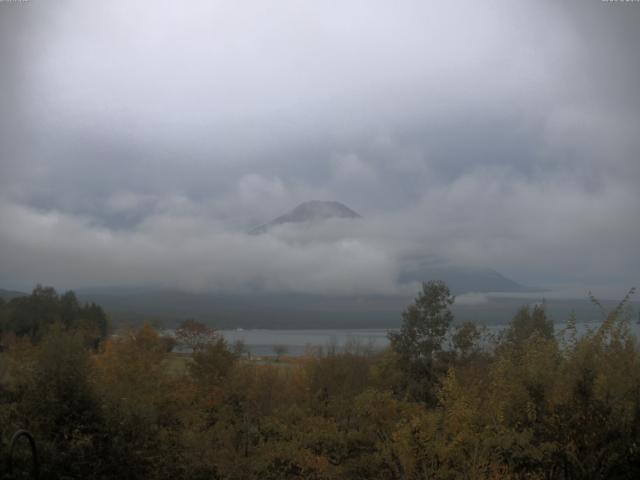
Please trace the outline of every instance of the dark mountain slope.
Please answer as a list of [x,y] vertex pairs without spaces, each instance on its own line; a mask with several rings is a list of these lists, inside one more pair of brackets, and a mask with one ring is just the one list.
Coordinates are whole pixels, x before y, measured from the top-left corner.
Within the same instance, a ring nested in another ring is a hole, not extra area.
[[279,225],[291,223],[309,223],[322,221],[333,218],[352,219],[362,218],[360,215],[342,203],[334,201],[322,201],[314,200],[302,203],[289,212],[265,224],[251,230],[249,233],[254,234],[266,233],[272,228]]

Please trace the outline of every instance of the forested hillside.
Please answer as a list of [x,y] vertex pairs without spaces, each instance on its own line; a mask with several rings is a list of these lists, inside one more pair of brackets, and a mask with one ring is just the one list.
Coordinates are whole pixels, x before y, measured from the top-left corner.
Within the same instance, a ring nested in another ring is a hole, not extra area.
[[[5,466],[8,438],[18,428],[30,429],[38,443],[42,479],[415,479],[502,478],[535,479],[637,478],[640,473],[640,352],[637,340],[630,332],[629,298],[603,316],[600,328],[578,337],[573,317],[567,329],[556,334],[543,306],[519,309],[502,335],[491,337],[474,323],[456,324],[450,309],[454,300],[445,284],[430,281],[402,314],[402,329],[390,335],[391,346],[383,352],[374,352],[355,344],[343,350],[317,348],[300,359],[284,358],[267,363],[246,357],[240,345],[230,346],[209,327],[193,321],[183,322],[174,339],[165,339],[149,325],[108,336],[104,315],[97,305],[79,305],[71,292],[59,296],[53,289],[39,287],[29,296],[0,303],[1,352],[0,357],[0,465]],[[170,352],[175,341],[194,349],[190,357]],[[29,469],[24,457],[12,474],[17,479],[21,469]]]

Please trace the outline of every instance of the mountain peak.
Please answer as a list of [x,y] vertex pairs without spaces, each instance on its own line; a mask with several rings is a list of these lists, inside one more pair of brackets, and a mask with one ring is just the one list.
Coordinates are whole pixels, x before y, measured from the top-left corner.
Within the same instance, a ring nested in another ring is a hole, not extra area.
[[274,226],[289,223],[303,223],[320,221],[335,218],[351,219],[362,218],[359,214],[342,203],[335,201],[328,201],[312,200],[301,203],[289,212],[276,218],[268,223],[251,230],[250,234],[257,234],[264,233]]
[[329,201],[311,200],[300,204],[290,212],[275,220],[282,219],[287,222],[296,222],[311,221],[320,219],[335,218],[361,218],[360,215],[342,203],[335,201]]

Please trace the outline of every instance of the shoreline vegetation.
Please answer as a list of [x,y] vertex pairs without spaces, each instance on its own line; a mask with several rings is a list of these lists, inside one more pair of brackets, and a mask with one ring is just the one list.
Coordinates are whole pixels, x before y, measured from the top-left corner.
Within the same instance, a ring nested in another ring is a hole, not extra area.
[[[292,355],[286,345],[273,345],[273,356],[254,356],[242,342],[229,342],[212,327],[193,320],[184,320],[170,337],[148,324],[111,333],[104,310],[97,304],[82,305],[72,291],[59,295],[53,288],[37,286],[31,295],[0,302],[0,466],[6,465],[7,443],[14,430],[29,429],[37,440],[41,461],[41,478],[144,479],[353,479],[500,478],[529,479],[638,478],[640,474],[640,346],[631,325],[636,315],[630,305],[634,289],[612,310],[591,298],[602,319],[596,328],[581,332],[576,316],[569,317],[563,329],[555,329],[544,305],[522,306],[502,331],[493,333],[472,322],[456,322],[452,310],[455,299],[444,282],[428,282],[402,313],[401,328],[388,333],[388,346],[378,350],[363,342],[310,348],[301,356]],[[175,346],[193,352],[182,354]]]

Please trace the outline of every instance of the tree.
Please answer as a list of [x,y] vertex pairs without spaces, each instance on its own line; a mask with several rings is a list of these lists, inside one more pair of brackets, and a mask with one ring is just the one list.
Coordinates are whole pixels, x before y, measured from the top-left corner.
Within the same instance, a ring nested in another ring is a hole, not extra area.
[[105,450],[102,454],[102,464],[105,471],[103,476],[86,476],[86,478],[117,478],[140,479],[182,478],[175,471],[183,467],[177,457],[183,453],[176,439],[181,423],[181,419],[186,412],[183,397],[188,391],[178,377],[167,368],[168,354],[165,343],[158,333],[149,323],[138,329],[121,331],[105,343],[104,352],[95,357],[96,376],[95,383],[103,409],[104,420],[106,425]]
[[481,348],[480,342],[482,338],[482,331],[475,323],[467,321],[462,324],[455,327],[455,330],[451,338],[453,347],[461,359],[466,359],[475,353],[479,352]]
[[282,345],[278,344],[280,345],[274,345],[272,349],[276,356],[276,361],[279,361],[281,356],[285,355],[288,351],[288,349],[286,345]]
[[18,410],[24,420],[38,440],[39,452],[42,456],[43,478],[85,478],[95,473],[97,477],[96,465],[100,463],[101,442],[104,437],[104,425],[101,412],[101,400],[94,390],[92,382],[92,363],[90,355],[85,347],[81,334],[63,329],[61,324],[55,324],[49,330],[38,349],[33,367],[33,378],[27,387]]
[[547,317],[544,303],[540,305],[534,305],[532,311],[529,306],[522,306],[511,321],[509,327],[506,331],[506,338],[509,343],[513,345],[520,345],[536,332],[541,338],[550,339],[554,337],[554,328],[553,321]]
[[176,331],[176,340],[181,346],[195,352],[196,350],[201,349],[215,341],[218,337],[217,333],[215,329],[193,319],[187,319],[182,321]]
[[428,403],[436,400],[434,388],[436,380],[435,370],[438,355],[442,350],[442,345],[448,332],[453,319],[450,307],[454,302],[455,298],[451,293],[447,285],[441,281],[431,281],[422,284],[422,290],[412,304],[402,313],[403,323],[399,332],[389,332],[388,336],[391,346],[397,357],[398,365],[403,373],[406,382],[404,386],[409,396],[415,400],[424,401]]
[[68,291],[59,297],[60,319],[67,330],[76,326],[77,320],[80,315],[80,306],[74,291]]
[[109,331],[109,323],[106,315],[102,307],[94,303],[90,303],[83,306],[79,311],[78,318],[76,319],[75,328],[83,332],[86,344],[95,350],[101,341],[105,340]]
[[197,383],[205,387],[219,386],[222,381],[226,378],[237,360],[238,354],[229,349],[227,342],[221,336],[214,341],[196,349],[193,354],[192,358],[192,362],[189,366],[190,373]]
[[59,298],[56,291],[51,287],[44,287],[38,284],[29,296],[19,297],[13,299],[8,303],[11,310],[8,325],[9,329],[19,336],[26,336],[30,338],[32,342],[39,342],[46,332],[49,327],[60,320],[59,313]]
[[33,290],[31,295],[14,298],[7,303],[4,308],[0,308],[0,330],[9,331],[20,337],[28,337],[33,343],[38,343],[54,324],[58,323],[67,331],[81,332],[86,344],[96,350],[101,341],[106,338],[109,328],[107,316],[101,307],[93,303],[80,306],[74,291],[69,291],[59,296],[54,288],[37,285]]
[[251,354],[251,353],[244,340],[240,339],[239,339],[234,342],[234,343],[232,347],[232,351],[239,357],[240,357],[245,354],[250,358]]

